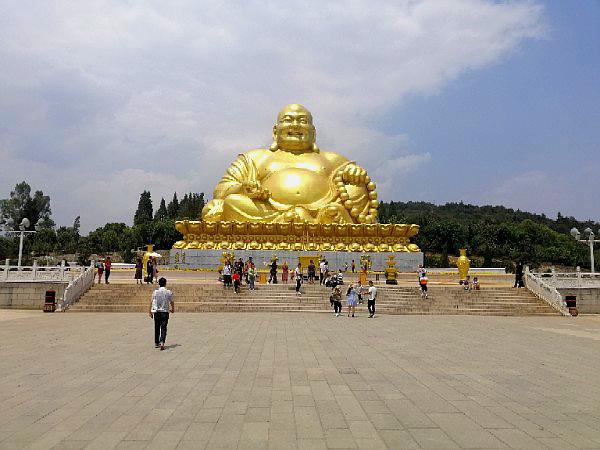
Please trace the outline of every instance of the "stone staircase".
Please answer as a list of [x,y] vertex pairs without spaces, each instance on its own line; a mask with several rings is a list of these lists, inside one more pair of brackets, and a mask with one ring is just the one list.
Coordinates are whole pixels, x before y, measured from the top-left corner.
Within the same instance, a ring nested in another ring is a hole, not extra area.
[[[434,314],[443,315],[460,314],[506,316],[539,315],[558,315],[554,309],[524,289],[492,287],[479,291],[465,292],[457,286],[429,286],[429,299],[421,299],[418,287],[401,287],[383,285],[378,287],[377,314]],[[329,302],[330,289],[317,285],[304,284],[302,288],[303,295],[296,296],[293,284],[257,285],[257,290],[249,291],[245,285],[239,295],[231,289],[224,289],[220,284],[207,283],[205,284],[175,284],[168,287],[173,291],[177,312],[312,312],[331,313],[332,309]],[[102,284],[93,286],[69,311],[75,312],[148,312],[151,293],[158,285],[112,284],[108,285]],[[357,312],[365,314],[367,311],[366,300],[357,307]]]

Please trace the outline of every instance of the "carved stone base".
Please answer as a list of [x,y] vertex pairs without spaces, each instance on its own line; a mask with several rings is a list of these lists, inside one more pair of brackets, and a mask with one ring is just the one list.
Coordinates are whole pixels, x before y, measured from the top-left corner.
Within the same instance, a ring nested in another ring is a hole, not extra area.
[[209,222],[184,220],[176,222],[176,229],[183,235],[183,239],[174,244],[173,249],[232,250],[304,251],[369,252],[395,253],[400,252],[421,252],[416,244],[410,243],[410,238],[415,236],[419,230],[419,226],[414,224],[326,224],[304,223],[261,223],[239,222]]
[[[350,252],[316,251],[263,250],[227,250],[227,253],[232,253],[235,260],[241,258],[245,261],[251,256],[259,270],[267,267],[273,256],[277,257],[279,266],[287,261],[291,273],[301,257],[304,262],[312,258],[318,268],[319,258],[324,258],[328,261],[330,270],[344,270],[346,262],[350,273],[352,260],[354,260],[357,272],[360,272],[361,262],[370,261],[371,271],[384,271],[387,266],[388,257],[391,253],[395,256],[396,267],[402,272],[416,271],[418,265],[423,264],[423,252]],[[170,266],[179,269],[211,269],[216,270],[221,264],[224,250],[172,249],[169,258]],[[303,262],[304,274],[306,274],[306,266]]]

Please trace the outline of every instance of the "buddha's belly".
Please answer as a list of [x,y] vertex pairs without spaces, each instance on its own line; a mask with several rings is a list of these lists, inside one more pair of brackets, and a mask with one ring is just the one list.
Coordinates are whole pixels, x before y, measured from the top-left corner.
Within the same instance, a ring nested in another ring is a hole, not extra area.
[[324,174],[305,169],[297,168],[287,168],[270,174],[263,180],[262,185],[270,191],[273,200],[279,203],[293,205],[308,204],[321,199],[326,196],[329,191],[329,178]]

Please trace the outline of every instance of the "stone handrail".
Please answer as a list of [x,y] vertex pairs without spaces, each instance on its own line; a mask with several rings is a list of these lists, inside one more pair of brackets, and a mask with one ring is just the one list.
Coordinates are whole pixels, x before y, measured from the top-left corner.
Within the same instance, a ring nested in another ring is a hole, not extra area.
[[543,279],[545,283],[553,286],[557,288],[600,288],[600,273],[585,273],[580,271],[565,273],[560,273],[553,271],[549,273],[538,273],[534,275]]
[[545,282],[543,278],[531,272],[526,267],[524,276],[525,278],[525,287],[536,296],[550,305],[564,316],[571,316],[565,302],[560,294],[555,287]]
[[65,289],[63,298],[58,306],[58,310],[64,312],[74,303],[79,300],[84,293],[93,285],[95,277],[95,263],[93,260],[89,267],[85,268],[81,275],[70,282],[66,289]]
[[0,282],[67,282],[79,276],[83,272],[85,268],[78,266],[67,266],[63,263],[59,266],[38,266],[36,261],[32,266],[11,266],[9,260],[6,260],[5,264],[0,267]]

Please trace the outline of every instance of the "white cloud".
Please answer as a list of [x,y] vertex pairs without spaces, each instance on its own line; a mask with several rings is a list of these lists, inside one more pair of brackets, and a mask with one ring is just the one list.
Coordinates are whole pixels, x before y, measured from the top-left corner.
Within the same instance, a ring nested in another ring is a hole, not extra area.
[[[180,0],[175,2],[67,1],[40,2],[0,0],[0,61],[0,140],[6,161],[0,171],[0,192],[8,193],[19,179],[39,180],[35,187],[50,191],[56,221],[69,224],[76,210],[89,228],[131,216],[144,183],[123,182],[123,175],[139,169],[139,176],[160,176],[163,193],[151,186],[154,199],[180,189],[206,192],[207,196],[235,154],[269,143],[272,124],[279,107],[292,102],[302,102],[314,112],[321,147],[343,153],[373,171],[380,169],[373,157],[393,162],[381,179],[380,187],[392,184],[394,169],[428,162],[427,149],[411,149],[399,131],[388,136],[377,129],[377,121],[408,94],[433,93],[466,71],[500,61],[526,39],[543,35],[542,8],[533,1],[499,3],[491,0],[311,1],[290,5],[277,2],[228,2]],[[104,193],[110,201],[100,209],[88,199],[97,179],[111,180]],[[48,187],[47,182],[70,188]]]
[[590,219],[597,220],[597,174],[600,167],[596,164],[589,164],[576,167],[571,167],[569,171],[552,172],[539,170],[524,171],[502,179],[496,184],[473,194],[468,197],[478,204],[500,205],[531,212],[544,213],[554,218],[559,211],[564,216],[574,216],[582,220]]

